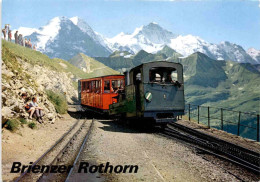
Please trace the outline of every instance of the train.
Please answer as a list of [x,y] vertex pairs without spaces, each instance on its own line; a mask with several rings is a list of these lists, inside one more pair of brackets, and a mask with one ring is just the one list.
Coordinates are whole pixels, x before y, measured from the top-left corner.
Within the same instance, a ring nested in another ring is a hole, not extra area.
[[157,61],[155,62],[148,62],[135,67],[121,75],[112,75],[104,76],[88,79],[83,79],[79,80],[78,88],[79,94],[79,99],[82,107],[95,112],[104,113],[113,118],[128,119],[139,119],[148,121],[154,124],[163,125],[175,121],[177,117],[184,114],[185,106],[184,91],[183,68],[182,64],[165,61]]

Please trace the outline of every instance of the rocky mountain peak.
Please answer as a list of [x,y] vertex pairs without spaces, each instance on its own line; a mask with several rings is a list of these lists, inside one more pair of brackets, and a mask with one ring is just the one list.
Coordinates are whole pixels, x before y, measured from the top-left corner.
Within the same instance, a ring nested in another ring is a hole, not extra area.
[[258,50],[254,48],[250,48],[247,50],[247,54],[249,54],[259,65],[260,63],[260,50]]
[[159,24],[152,22],[147,25],[143,26],[139,33],[140,36],[140,34],[142,35],[146,38],[153,43],[158,44],[165,44],[169,43],[171,38],[177,37],[173,33],[167,30],[162,28]]

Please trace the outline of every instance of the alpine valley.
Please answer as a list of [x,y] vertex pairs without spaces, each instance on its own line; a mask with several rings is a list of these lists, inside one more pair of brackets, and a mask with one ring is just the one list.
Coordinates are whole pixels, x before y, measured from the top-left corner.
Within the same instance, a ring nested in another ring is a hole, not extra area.
[[[68,66],[78,74],[72,82],[76,91],[76,81],[79,79],[93,77],[103,74],[117,74],[140,64],[152,61],[164,60],[181,63],[184,67],[185,95],[185,102],[197,105],[210,106],[217,108],[227,108],[238,111],[247,112],[259,113],[260,93],[260,51],[253,48],[245,51],[242,46],[226,41],[217,44],[209,43],[197,36],[189,35],[177,35],[163,28],[155,22],[136,28],[132,34],[121,33],[112,38],[107,38],[96,32],[83,20],[77,17],[70,18],[62,17],[55,17],[46,25],[38,29],[21,27],[17,30],[27,38],[31,38],[32,42],[37,45],[37,49],[44,54],[42,54],[37,51],[28,52],[29,57],[33,59],[33,55],[37,53],[43,60],[47,59],[49,64],[56,64],[56,60],[62,61],[62,65],[66,64]],[[241,124],[256,126],[256,121],[255,117],[247,117],[243,115]],[[250,131],[244,128],[241,131],[241,135],[253,139],[255,138],[255,131]],[[9,54],[13,56],[13,50],[26,49],[24,48],[15,47],[10,43],[5,43],[10,49]],[[226,123],[231,133],[236,133],[236,125]],[[231,119],[237,123],[237,117],[232,114],[225,113],[229,115],[227,119]],[[219,128],[219,122],[212,121],[212,126]],[[45,54],[50,56],[45,58]],[[214,114],[219,115],[216,111]]]

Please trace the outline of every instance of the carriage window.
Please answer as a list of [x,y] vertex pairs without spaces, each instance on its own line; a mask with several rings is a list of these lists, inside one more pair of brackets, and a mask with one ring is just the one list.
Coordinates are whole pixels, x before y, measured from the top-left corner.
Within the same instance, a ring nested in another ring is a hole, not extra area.
[[136,76],[136,80],[142,81],[141,80],[141,73],[138,73]]
[[87,81],[83,82],[82,83],[82,90],[83,92],[87,92],[88,94],[89,90],[89,82],[85,82]]
[[85,91],[85,88],[86,82],[82,82],[82,91]]
[[100,80],[96,80],[98,81],[95,81],[95,86],[96,84],[95,89],[96,87],[95,93],[101,93],[101,84]]
[[141,72],[135,72],[134,75],[133,79],[134,77],[133,82],[135,85],[136,83],[141,81],[142,79],[142,77]]
[[88,94],[90,91],[91,86],[89,81],[87,82],[85,82],[85,89]]
[[108,80],[106,81],[104,81],[104,93],[110,93],[110,81]]
[[178,80],[177,75],[177,71],[175,70],[176,71],[172,71],[171,74],[171,82],[174,82]]
[[96,89],[95,81],[91,81],[91,89],[92,87],[91,92],[94,93],[95,93]]
[[124,81],[122,80],[112,80],[112,89],[111,87],[112,92],[117,93],[118,93],[119,90],[123,90],[124,88]]
[[165,83],[173,83],[178,80],[177,75],[177,70],[175,68],[169,67],[168,68],[162,67],[154,67],[156,68],[151,68],[149,71],[149,78],[150,82]]
[[124,87],[124,80],[120,80],[120,89],[122,89],[123,91]]
[[87,84],[87,89],[88,87],[87,91],[88,93],[92,91],[91,82],[92,81],[88,81]]

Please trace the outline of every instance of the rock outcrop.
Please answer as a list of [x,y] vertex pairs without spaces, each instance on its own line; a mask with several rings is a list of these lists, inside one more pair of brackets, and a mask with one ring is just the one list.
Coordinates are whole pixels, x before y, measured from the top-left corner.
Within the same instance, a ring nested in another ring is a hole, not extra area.
[[[22,93],[26,93],[28,98],[37,97],[39,106],[43,108],[45,113],[44,120],[53,123],[59,115],[56,111],[53,103],[49,99],[46,93],[47,89],[57,93],[61,93],[65,95],[68,103],[72,103],[77,100],[77,89],[75,85],[76,81],[80,78],[68,70],[61,70],[58,66],[71,68],[72,65],[66,65],[66,63],[61,63],[62,60],[58,61],[52,60],[46,56],[33,50],[26,48],[5,41],[3,42],[2,59],[3,57],[2,64],[2,125],[9,119],[14,118],[28,118],[29,114],[25,110],[25,101],[22,97]],[[52,67],[48,64],[52,61]]]
[[[24,106],[25,102],[21,95],[23,94],[21,93],[27,93],[28,97],[28,98],[33,97],[37,97],[39,104],[39,106],[43,108],[44,109],[45,117],[44,119],[50,121],[50,122],[54,122],[57,116],[54,105],[48,100],[47,96],[42,88],[37,86],[32,79],[27,80],[22,76],[23,74],[22,73],[14,72],[7,67],[3,61],[2,63],[2,124],[6,122],[9,119],[15,117],[20,117],[27,118],[29,115],[25,110]],[[29,81],[30,83],[27,82]]]

